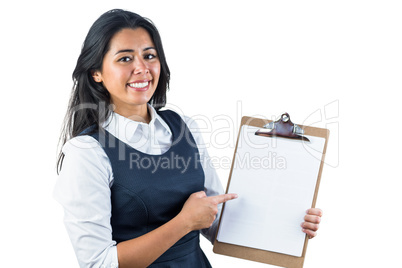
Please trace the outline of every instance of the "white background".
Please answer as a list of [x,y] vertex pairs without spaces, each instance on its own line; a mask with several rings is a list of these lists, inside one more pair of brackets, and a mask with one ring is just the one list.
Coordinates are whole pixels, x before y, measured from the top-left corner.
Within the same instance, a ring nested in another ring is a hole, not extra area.
[[[0,195],[1,217],[0,226],[1,254],[0,267],[77,267],[76,260],[62,222],[62,208],[52,199],[52,191],[56,178],[55,166],[59,133],[72,85],[71,75],[83,41],[92,23],[104,12],[113,8],[123,8],[151,18],[160,30],[172,76],[168,100],[170,107],[179,107],[184,114],[211,123],[204,125],[203,134],[206,141],[210,141],[209,153],[221,164],[217,169],[225,188],[230,166],[225,162],[232,157],[241,115],[273,117],[287,110],[295,123],[330,128],[331,134],[317,205],[325,211],[318,237],[309,242],[305,267],[395,267],[400,260],[402,235],[401,226],[401,123],[400,98],[397,93],[402,89],[402,8],[399,1],[214,1],[115,1],[14,1],[0,6],[1,124],[1,180]],[[268,267],[262,264],[214,254],[211,246],[203,239],[202,246],[214,267]]]

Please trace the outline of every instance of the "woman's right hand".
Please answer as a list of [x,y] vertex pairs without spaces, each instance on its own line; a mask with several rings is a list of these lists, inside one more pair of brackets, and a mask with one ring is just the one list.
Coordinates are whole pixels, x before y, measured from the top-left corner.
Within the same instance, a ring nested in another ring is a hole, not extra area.
[[203,190],[202,191],[191,194],[185,203],[181,211],[178,216],[181,216],[183,220],[184,220],[189,231],[198,230],[211,227],[211,226],[215,219],[218,212],[218,204],[237,198],[237,194],[225,194],[214,196],[208,197]]
[[147,267],[155,261],[160,256],[170,248],[185,235],[192,231],[210,227],[215,219],[218,209],[218,204],[228,201],[237,197],[237,194],[225,194],[211,197],[207,197],[204,191],[192,193],[185,203],[180,213],[175,217],[161,226],[141,236],[118,243],[117,247],[119,267]]

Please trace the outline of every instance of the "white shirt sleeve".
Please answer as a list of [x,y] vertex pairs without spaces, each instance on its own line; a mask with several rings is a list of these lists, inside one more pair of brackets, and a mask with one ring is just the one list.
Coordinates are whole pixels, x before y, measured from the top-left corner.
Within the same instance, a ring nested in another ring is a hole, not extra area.
[[[212,164],[206,147],[203,139],[196,122],[190,118],[186,116],[181,116],[186,123],[191,132],[196,143],[199,151],[201,163],[204,171],[205,179],[204,190],[208,196],[213,196],[223,194],[224,192],[223,188],[216,171]],[[210,228],[200,230],[201,232],[212,244],[214,242],[222,207],[221,203],[218,207],[219,210],[216,218],[213,224]]]
[[110,189],[112,178],[112,172],[110,162],[105,153],[96,140],[89,136],[80,136],[72,139],[65,144],[63,148],[64,158],[59,176],[54,189],[54,198],[64,207],[64,222],[78,260],[80,267],[118,267],[118,263],[116,243],[112,238],[112,231],[110,222],[111,212]]

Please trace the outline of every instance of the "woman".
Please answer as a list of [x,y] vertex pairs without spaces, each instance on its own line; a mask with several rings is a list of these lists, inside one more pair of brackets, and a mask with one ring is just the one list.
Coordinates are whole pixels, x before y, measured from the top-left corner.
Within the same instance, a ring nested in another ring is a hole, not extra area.
[[[169,110],[161,111],[166,102],[166,91],[169,85],[170,74],[158,31],[150,21],[136,14],[121,10],[112,10],[102,15],[92,26],[85,40],[73,74],[74,86],[62,135],[63,148],[59,160],[59,178],[55,188],[55,198],[63,205],[65,212],[65,224],[81,267],[211,267],[199,245],[199,231],[213,243],[220,204],[236,198],[236,194],[224,194],[216,173],[204,160],[209,158],[206,150],[199,146],[203,142],[200,134],[191,131],[184,122],[189,120]],[[303,231],[313,238],[320,222],[321,210],[311,208],[306,216]]]

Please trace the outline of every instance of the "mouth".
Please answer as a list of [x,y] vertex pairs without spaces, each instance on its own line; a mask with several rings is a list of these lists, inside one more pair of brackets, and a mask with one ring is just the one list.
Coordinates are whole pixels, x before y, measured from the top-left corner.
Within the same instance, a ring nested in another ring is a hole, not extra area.
[[142,82],[135,82],[126,84],[129,86],[129,87],[135,89],[133,90],[142,91],[146,91],[149,87],[150,81],[144,81]]

